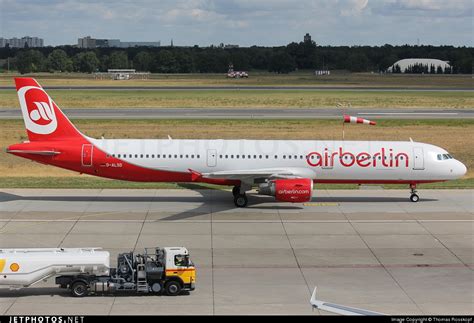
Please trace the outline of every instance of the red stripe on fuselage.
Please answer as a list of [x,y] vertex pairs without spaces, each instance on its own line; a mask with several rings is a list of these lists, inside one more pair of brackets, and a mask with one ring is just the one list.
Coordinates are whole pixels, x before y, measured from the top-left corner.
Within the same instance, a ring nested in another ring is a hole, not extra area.
[[[7,151],[11,151],[12,154],[41,163],[51,165],[85,174],[113,179],[140,182],[201,182],[222,185],[238,185],[241,181],[235,180],[201,178],[193,180],[193,176],[192,172],[179,172],[158,170],[135,165],[107,154],[96,146],[94,146],[93,155],[93,162],[92,166],[83,166],[81,157],[83,144],[92,144],[84,138],[78,138],[77,140],[71,141],[57,141],[33,142],[13,145],[9,146]],[[54,156],[34,155],[15,151],[26,151],[28,150],[34,151],[43,150],[53,150],[62,153]]]

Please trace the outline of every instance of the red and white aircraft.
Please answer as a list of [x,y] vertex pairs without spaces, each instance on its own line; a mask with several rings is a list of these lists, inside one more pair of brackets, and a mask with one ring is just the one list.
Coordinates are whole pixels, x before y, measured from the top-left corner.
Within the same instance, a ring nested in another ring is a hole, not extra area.
[[16,86],[29,141],[9,146],[6,152],[42,163],[96,176],[122,180],[142,182],[202,182],[233,186],[234,203],[238,207],[245,207],[248,201],[245,192],[257,186],[259,194],[275,196],[276,200],[287,202],[306,202],[312,198],[313,183],[406,184],[411,188],[411,201],[416,202],[420,199],[415,190],[417,184],[451,180],[462,177],[466,172],[466,167],[443,149],[433,145],[416,142],[376,141],[248,140],[178,140],[169,138],[164,140],[104,139],[95,139],[85,136],[74,126],[37,82],[31,78],[15,78]]

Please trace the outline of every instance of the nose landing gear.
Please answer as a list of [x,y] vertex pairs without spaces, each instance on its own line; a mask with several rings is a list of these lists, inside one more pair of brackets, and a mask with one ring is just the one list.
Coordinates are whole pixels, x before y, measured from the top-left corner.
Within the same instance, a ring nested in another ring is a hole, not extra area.
[[417,193],[416,186],[416,184],[410,184],[411,193],[410,198],[411,202],[418,202],[420,198],[419,197],[416,193]]

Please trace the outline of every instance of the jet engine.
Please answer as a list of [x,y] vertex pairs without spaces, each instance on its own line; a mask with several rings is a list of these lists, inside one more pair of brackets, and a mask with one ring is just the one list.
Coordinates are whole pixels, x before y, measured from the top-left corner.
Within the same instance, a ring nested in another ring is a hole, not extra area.
[[312,197],[313,183],[311,179],[306,178],[300,179],[283,179],[273,180],[263,184],[259,185],[259,194],[266,195],[275,196],[276,201],[298,203],[306,202],[310,201]]

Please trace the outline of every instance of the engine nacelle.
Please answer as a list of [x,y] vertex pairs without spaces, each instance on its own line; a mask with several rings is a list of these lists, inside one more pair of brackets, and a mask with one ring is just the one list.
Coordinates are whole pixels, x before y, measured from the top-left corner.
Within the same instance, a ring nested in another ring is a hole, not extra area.
[[313,185],[313,181],[310,179],[304,178],[306,179],[282,179],[274,180],[259,186],[259,194],[266,195],[275,196],[276,201],[298,203],[307,202],[311,200],[312,196]]

